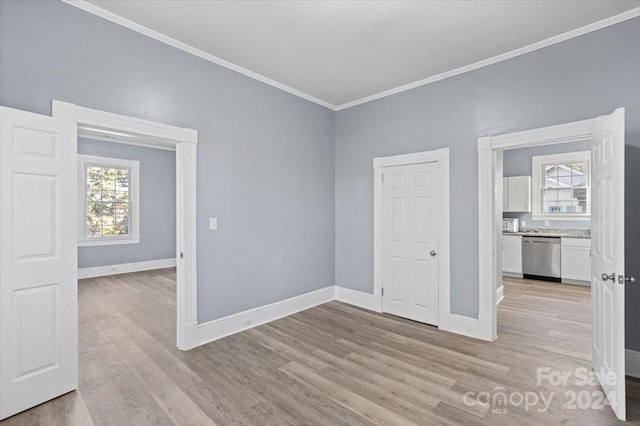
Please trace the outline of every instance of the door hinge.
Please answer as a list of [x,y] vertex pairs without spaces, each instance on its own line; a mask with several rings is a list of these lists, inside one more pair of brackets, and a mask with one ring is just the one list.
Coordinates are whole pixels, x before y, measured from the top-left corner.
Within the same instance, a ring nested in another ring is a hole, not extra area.
[[181,251],[179,255],[180,259],[183,259],[184,257],[184,253],[182,252]]
[[384,174],[381,175],[382,181],[384,184]]
[[381,295],[384,296],[384,288],[382,288],[381,291]]

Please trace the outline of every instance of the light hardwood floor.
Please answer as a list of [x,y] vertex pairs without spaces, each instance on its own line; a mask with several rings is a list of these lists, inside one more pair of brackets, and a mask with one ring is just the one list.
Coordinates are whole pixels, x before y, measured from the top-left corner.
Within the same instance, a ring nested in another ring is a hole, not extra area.
[[[588,288],[511,279],[505,282],[505,299],[499,306],[499,339],[493,344],[443,332],[438,329],[388,315],[377,314],[335,301],[183,353],[175,348],[175,273],[172,269],[83,280],[80,284],[80,389],[2,422],[2,426],[17,425],[300,425],[372,425],[434,424],[497,425],[604,425],[617,423],[610,408],[581,410],[562,409],[567,400],[565,392],[598,392],[599,386],[556,386],[536,383],[536,369],[540,367],[562,372],[589,367],[590,302]],[[512,395],[513,405],[464,404],[464,395],[470,392],[479,395],[497,389]],[[640,419],[640,383],[628,378],[629,417],[634,424]],[[528,409],[517,405],[523,392],[536,392],[552,399],[548,412],[537,412],[542,403]]]

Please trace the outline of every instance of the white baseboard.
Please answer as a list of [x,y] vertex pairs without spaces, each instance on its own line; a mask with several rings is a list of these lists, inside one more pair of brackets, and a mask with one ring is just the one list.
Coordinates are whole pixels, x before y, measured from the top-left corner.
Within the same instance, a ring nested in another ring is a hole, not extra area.
[[[194,325],[194,329],[189,338],[184,341],[181,350],[190,349],[231,335],[296,313],[330,301],[336,300],[376,312],[382,312],[382,297],[338,286],[329,286],[324,288],[284,300],[238,313],[197,325],[197,332]],[[472,318],[456,314],[451,314],[447,309],[440,309],[439,316],[439,326],[441,330],[487,341],[493,341],[489,318]],[[640,375],[640,351],[634,354],[638,360],[635,364],[628,361],[626,366],[637,365],[638,378]]]
[[515,278],[519,278],[521,279],[523,278],[523,274],[522,273],[518,273],[504,272],[503,270],[503,274],[502,272],[503,277]]
[[91,278],[112,275],[158,269],[167,268],[176,266],[176,258],[168,258],[170,259],[165,259],[119,264],[95,267],[81,268],[78,269],[78,279]]
[[[293,314],[333,300],[340,301],[377,312],[382,312],[382,299],[378,296],[338,286],[331,286],[288,299],[252,309],[198,325],[198,343],[192,347],[203,345],[228,336]],[[474,338],[489,341],[493,341],[489,326],[490,322],[487,318],[475,319],[447,312],[441,309],[440,329]]]
[[182,336],[182,340],[178,342],[178,348],[184,351],[195,348],[195,347],[199,346],[198,335],[198,323],[195,321],[187,324],[183,327]]
[[[483,340],[492,340],[489,328],[490,320],[482,318],[477,319],[451,313],[445,309],[439,310],[439,328],[443,330]],[[377,312],[382,312],[382,297],[338,286],[335,286],[335,300]],[[503,287],[498,290],[501,301]]]
[[444,321],[440,320],[440,329],[450,332],[486,341],[494,341],[490,328],[490,318],[473,318],[455,314],[449,313],[448,318],[448,328],[443,328]]
[[352,305],[377,312],[382,312],[382,298],[379,296],[338,286],[335,286],[335,299]]
[[564,279],[561,280],[561,283],[564,284],[577,285],[590,287],[591,286],[591,282],[590,281],[576,280],[564,278]]
[[198,344],[202,345],[236,333],[245,330],[276,320],[330,301],[335,300],[335,286],[331,286],[267,305],[259,307],[198,325]]
[[504,292],[504,285],[501,285],[496,291],[496,305],[500,304],[504,297],[503,290]]
[[636,378],[640,378],[640,352],[629,349],[625,349],[626,375],[631,376]]

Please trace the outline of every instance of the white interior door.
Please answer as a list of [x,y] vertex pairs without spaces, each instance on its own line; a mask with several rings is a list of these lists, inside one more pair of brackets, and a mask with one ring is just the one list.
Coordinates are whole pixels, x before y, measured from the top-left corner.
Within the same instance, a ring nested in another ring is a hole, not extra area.
[[592,185],[592,253],[591,266],[593,325],[592,352],[593,368],[618,418],[622,420],[626,419],[625,386],[625,347],[624,220],[624,109],[617,109],[613,114],[599,118],[598,126],[591,143]]
[[441,206],[441,193],[438,162],[401,166],[387,167],[383,169],[383,190],[382,239],[383,243],[382,256],[383,311],[417,321],[438,326],[438,287],[439,283],[438,258],[438,223]]
[[0,209],[1,213],[0,242],[0,420],[75,389],[78,381],[77,336],[77,237],[76,124],[71,122],[0,106]]

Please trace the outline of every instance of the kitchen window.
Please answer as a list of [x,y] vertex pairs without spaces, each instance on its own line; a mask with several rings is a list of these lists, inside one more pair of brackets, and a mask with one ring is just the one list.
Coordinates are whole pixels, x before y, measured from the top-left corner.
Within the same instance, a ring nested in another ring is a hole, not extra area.
[[79,155],[79,246],[123,244],[139,243],[139,161],[84,155]]
[[591,211],[590,182],[590,155],[589,151],[576,152],[532,157],[532,220],[589,220]]

